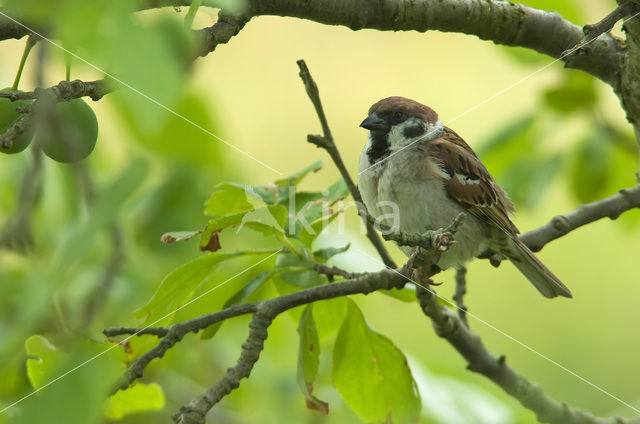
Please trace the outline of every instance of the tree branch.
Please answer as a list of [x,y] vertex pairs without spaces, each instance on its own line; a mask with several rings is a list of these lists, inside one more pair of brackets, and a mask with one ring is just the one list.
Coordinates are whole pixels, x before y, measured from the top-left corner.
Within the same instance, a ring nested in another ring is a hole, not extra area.
[[456,303],[457,307],[458,315],[461,321],[468,327],[467,313],[468,309],[464,302],[464,297],[467,291],[466,284],[466,277],[467,271],[466,267],[462,266],[457,268],[455,277],[456,287],[453,299]]
[[468,363],[468,369],[472,371],[483,375],[492,381],[517,400],[526,408],[536,413],[538,420],[543,423],[566,424],[640,424],[640,419],[626,419],[617,417],[605,418],[597,417],[588,412],[559,403],[548,397],[540,387],[512,369],[506,362],[505,356],[496,357],[486,349],[480,337],[469,329],[457,315],[449,308],[438,304],[437,296],[433,290],[417,286],[416,293],[423,311],[431,320],[435,331],[438,335],[448,341]]
[[158,336],[163,338],[157,346],[150,350],[132,363],[119,386],[120,389],[125,389],[134,381],[142,376],[144,368],[154,359],[162,356],[188,333],[196,333],[214,324],[236,316],[260,313],[264,316],[273,319],[279,314],[294,307],[317,301],[355,294],[366,294],[382,289],[402,288],[408,281],[407,277],[395,271],[386,269],[375,273],[360,275],[350,280],[328,284],[300,291],[287,295],[259,302],[233,305],[226,309],[172,325],[168,328],[158,327],[150,327],[141,329],[124,327],[104,329],[103,333],[108,337],[113,337],[126,334],[140,336],[146,334]]
[[345,166],[331,133],[321,102],[318,88],[310,73],[304,60],[298,60],[297,63],[300,70],[299,74],[304,84],[307,93],[315,109],[321,124],[324,136],[314,135],[308,135],[307,141],[327,151],[339,171],[347,186],[358,208],[359,213],[366,227],[367,236],[377,251],[383,262],[387,267],[396,268],[396,264],[391,257],[374,228],[367,218],[366,208],[363,201],[358,188],[350,176]]
[[629,189],[622,189],[615,195],[590,203],[583,204],[567,214],[554,216],[548,223],[521,236],[520,238],[532,251],[536,252],[540,250],[548,243],[567,234],[575,229],[605,217],[615,220],[621,213],[631,209],[640,207],[640,185],[637,186]]
[[49,107],[56,103],[86,96],[88,96],[95,101],[99,100],[103,96],[111,90],[106,81],[102,80],[85,82],[78,80],[72,81],[62,81],[58,84],[44,89],[37,88],[30,92],[12,91],[0,93],[0,98],[7,98],[12,101],[21,100],[27,100],[36,99],[33,103],[24,107],[24,115],[7,129],[4,133],[0,134],[0,146],[6,149],[10,148],[17,137],[30,128],[34,120],[34,114],[40,107]]
[[617,8],[600,21],[594,24],[588,24],[583,27],[583,31],[585,35],[585,42],[589,42],[601,35],[611,30],[617,22],[623,19],[623,18],[634,14],[637,6],[631,1],[622,1]]
[[618,86],[618,75],[622,67],[625,52],[619,41],[610,36],[602,37],[590,44],[589,51],[584,54],[562,57],[565,51],[578,44],[584,37],[582,28],[566,20],[556,13],[533,9],[523,5],[509,2],[490,0],[481,1],[469,0],[391,0],[380,2],[365,0],[319,0],[302,3],[296,0],[251,0],[248,13],[252,15],[273,15],[303,18],[330,25],[343,25],[355,30],[366,28],[385,30],[415,30],[421,32],[435,30],[468,34],[500,44],[529,48],[543,54],[562,59],[568,67],[580,69],[597,77],[614,87]]

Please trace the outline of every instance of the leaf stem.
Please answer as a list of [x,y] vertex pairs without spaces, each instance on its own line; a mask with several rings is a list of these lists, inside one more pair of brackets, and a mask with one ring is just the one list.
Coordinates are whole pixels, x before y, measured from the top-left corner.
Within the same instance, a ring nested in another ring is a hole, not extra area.
[[283,233],[282,235],[277,235],[277,237],[294,255],[300,259],[304,259],[303,255],[302,254]]
[[65,79],[66,81],[70,81],[71,62],[71,56],[69,55],[66,56],[65,71]]
[[31,50],[37,41],[33,35],[29,35],[26,42],[21,59],[12,87],[13,90],[17,90],[19,82],[21,78],[26,61]]
[[187,28],[191,28],[196,14],[202,2],[202,0],[192,0],[192,1],[185,17],[184,21],[185,25]]

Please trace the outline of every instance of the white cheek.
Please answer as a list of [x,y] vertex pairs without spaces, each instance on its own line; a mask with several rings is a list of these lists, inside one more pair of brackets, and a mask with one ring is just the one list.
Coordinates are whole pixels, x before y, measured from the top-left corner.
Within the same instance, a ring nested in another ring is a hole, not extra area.
[[432,124],[427,124],[427,128],[425,133],[416,137],[408,138],[403,134],[406,128],[414,126],[418,124],[417,118],[411,118],[402,123],[394,126],[389,130],[388,140],[390,144],[390,149],[392,152],[400,150],[412,145],[422,142],[426,142],[433,139],[440,137],[442,134],[444,127],[441,121],[439,120]]

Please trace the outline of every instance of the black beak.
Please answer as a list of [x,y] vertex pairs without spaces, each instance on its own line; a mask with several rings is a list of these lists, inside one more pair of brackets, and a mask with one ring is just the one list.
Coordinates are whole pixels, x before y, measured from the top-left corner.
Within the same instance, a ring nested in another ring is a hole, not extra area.
[[390,127],[388,123],[383,119],[382,119],[375,113],[373,113],[367,117],[359,126],[372,131],[376,130],[381,131],[389,131]]

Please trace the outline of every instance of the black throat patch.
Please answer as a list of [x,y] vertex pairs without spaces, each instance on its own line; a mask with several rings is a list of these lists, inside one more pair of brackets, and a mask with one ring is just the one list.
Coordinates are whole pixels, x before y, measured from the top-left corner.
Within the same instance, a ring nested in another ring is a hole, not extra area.
[[372,165],[390,155],[390,146],[388,140],[388,135],[386,132],[378,131],[371,131],[371,145],[367,151],[367,155],[370,163]]

